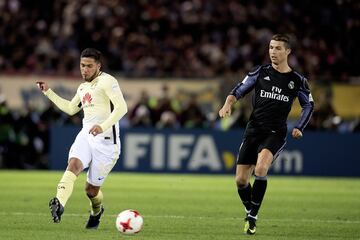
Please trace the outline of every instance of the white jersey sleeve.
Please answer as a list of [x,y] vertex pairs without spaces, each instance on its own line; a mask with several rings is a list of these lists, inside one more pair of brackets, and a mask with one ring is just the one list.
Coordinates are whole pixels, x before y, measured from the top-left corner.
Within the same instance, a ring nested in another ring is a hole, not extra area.
[[127,112],[128,110],[127,105],[125,101],[121,90],[117,80],[109,75],[107,75],[107,77],[100,81],[100,84],[109,100],[112,105],[112,111],[105,121],[103,121],[100,125],[100,126],[104,132],[105,131],[120,120]]
[[73,115],[80,111],[81,107],[79,106],[80,102],[80,99],[77,93],[74,97],[73,97],[71,101],[69,101],[59,96],[49,88],[44,94],[61,110],[66,113],[70,115]]

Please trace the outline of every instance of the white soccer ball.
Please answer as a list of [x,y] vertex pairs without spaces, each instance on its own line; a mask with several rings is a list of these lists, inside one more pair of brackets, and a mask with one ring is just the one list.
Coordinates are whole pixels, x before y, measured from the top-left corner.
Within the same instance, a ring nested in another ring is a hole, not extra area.
[[130,210],[125,210],[118,214],[117,218],[116,219],[116,227],[121,233],[128,234],[133,234],[138,233],[142,229],[143,223],[143,218],[139,213],[138,211],[129,209]]

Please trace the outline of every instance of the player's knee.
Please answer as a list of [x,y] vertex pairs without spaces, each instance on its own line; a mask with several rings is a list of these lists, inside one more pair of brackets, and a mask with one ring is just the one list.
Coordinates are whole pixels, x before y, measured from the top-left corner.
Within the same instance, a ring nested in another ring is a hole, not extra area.
[[93,198],[96,197],[99,191],[99,188],[98,187],[94,187],[90,185],[87,184],[85,188],[85,191],[87,195],[89,198]]
[[258,165],[260,166],[256,166],[255,169],[255,175],[261,177],[262,177],[266,176],[268,171],[268,167],[263,165]]
[[97,191],[93,189],[86,189],[86,193],[89,198],[93,198],[97,196],[98,191]]
[[71,158],[68,164],[67,169],[68,170],[72,172],[76,175],[78,176],[82,171],[83,170],[83,166],[80,160],[75,158]]
[[249,181],[246,177],[239,175],[240,176],[236,176],[235,179],[236,184],[238,188],[242,188],[246,186],[247,186],[247,185]]

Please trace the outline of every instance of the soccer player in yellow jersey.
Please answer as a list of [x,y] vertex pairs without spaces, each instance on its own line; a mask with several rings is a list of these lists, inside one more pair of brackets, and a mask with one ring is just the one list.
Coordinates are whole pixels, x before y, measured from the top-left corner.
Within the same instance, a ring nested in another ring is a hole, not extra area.
[[83,109],[84,113],[83,126],[76,138],[70,149],[68,159],[68,166],[57,187],[56,197],[50,200],[49,205],[54,223],[59,223],[64,210],[65,205],[72,193],[74,183],[78,176],[84,169],[88,169],[87,174],[87,180],[85,190],[87,195],[90,200],[91,212],[86,228],[91,229],[96,229],[100,222],[100,218],[104,211],[102,203],[103,195],[100,189],[107,176],[115,164],[120,154],[119,121],[127,112],[127,106],[117,80],[112,76],[101,71],[101,54],[97,49],[87,48],[81,53],[80,64],[80,69],[82,77],[85,82],[80,84],[75,95],[71,101],[62,98],[52,91],[46,82],[40,81],[36,83],[40,89],[56,106],[67,114],[72,115]]

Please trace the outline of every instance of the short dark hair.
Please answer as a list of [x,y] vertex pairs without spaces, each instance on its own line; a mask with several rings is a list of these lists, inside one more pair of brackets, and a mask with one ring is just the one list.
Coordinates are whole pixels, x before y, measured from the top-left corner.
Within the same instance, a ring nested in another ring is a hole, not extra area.
[[285,42],[284,43],[284,45],[286,49],[291,49],[292,47],[291,39],[289,35],[287,34],[275,34],[274,36],[273,34],[272,40],[279,41]]
[[83,50],[81,54],[81,58],[85,57],[88,58],[93,58],[96,62],[100,63],[101,62],[101,58],[102,54],[99,50],[92,48],[87,48]]

